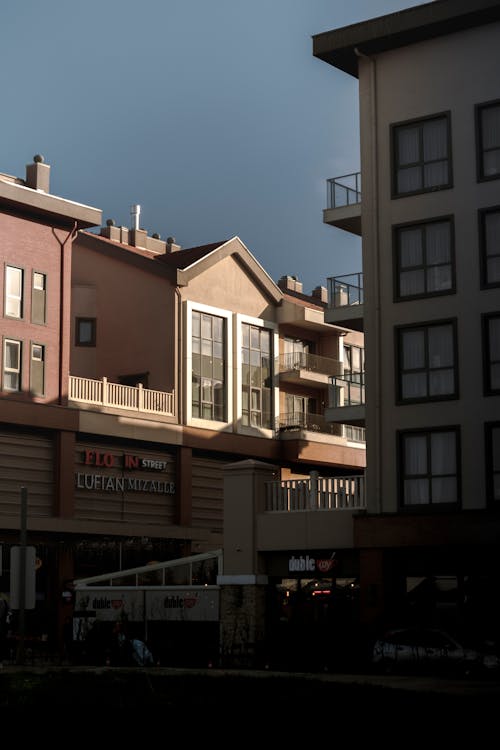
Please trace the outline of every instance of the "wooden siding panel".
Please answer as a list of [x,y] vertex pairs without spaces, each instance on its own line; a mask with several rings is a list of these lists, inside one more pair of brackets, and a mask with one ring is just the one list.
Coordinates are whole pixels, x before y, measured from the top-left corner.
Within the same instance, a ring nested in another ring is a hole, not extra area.
[[48,438],[11,432],[0,432],[0,515],[20,515],[20,486],[26,487],[28,496],[28,517],[51,517],[53,512],[55,484],[54,479],[54,448],[53,441]]
[[193,457],[192,466],[192,527],[208,529],[219,532],[223,531],[223,469],[225,464],[221,461],[197,457]]

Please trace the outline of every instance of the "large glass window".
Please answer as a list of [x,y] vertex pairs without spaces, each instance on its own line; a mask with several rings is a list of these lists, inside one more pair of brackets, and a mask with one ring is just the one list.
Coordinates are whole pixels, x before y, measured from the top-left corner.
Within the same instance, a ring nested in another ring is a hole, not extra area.
[[488,500],[498,503],[500,500],[500,422],[486,424],[486,460]]
[[30,389],[32,393],[39,396],[44,395],[45,359],[45,347],[38,344],[31,344],[31,360],[30,383]]
[[271,331],[251,324],[242,323],[242,346],[241,350],[242,372],[242,425],[271,428],[273,416],[272,403],[272,348]]
[[449,292],[454,289],[454,271],[452,247],[452,223],[450,219],[447,219],[395,228],[396,274],[396,297],[400,299],[418,297]]
[[459,464],[458,455],[458,432],[454,429],[444,429],[413,432],[400,433],[401,504],[406,507],[423,505],[446,504],[457,503],[459,499],[457,468]]
[[456,397],[458,392],[456,365],[456,339],[454,322],[443,322],[434,324],[401,328],[397,329],[397,340],[399,369],[398,396],[400,401],[439,399],[447,397]]
[[20,341],[4,339],[3,368],[3,386],[4,390],[13,391],[21,391],[21,363],[22,345]]
[[500,101],[496,101],[478,106],[476,110],[477,124],[477,142],[478,176],[479,180],[499,179],[500,175]]
[[393,187],[393,194],[397,196],[443,188],[451,186],[451,157],[449,115],[445,114],[423,120],[406,123],[393,126],[393,160],[394,164]]
[[285,370],[299,369],[307,369],[309,366],[309,355],[313,353],[314,349],[314,343],[295,338],[288,337],[284,337],[283,342],[283,365]]
[[363,383],[364,381],[364,348],[348,344],[344,344],[344,353],[343,374],[346,379],[352,382]]
[[479,212],[480,232],[480,249],[481,281],[483,286],[500,286],[500,207],[493,208],[484,210]]
[[206,313],[192,311],[192,417],[216,421],[226,421],[226,343],[225,322],[224,318]]
[[4,311],[6,316],[18,318],[23,318],[23,270],[19,268],[10,266],[6,266],[5,273],[5,290]]
[[46,278],[45,274],[38,272],[33,272],[32,304],[31,317],[33,323],[45,325],[46,319]]
[[483,319],[483,339],[484,353],[485,381],[485,391],[488,395],[500,393],[500,313],[489,315],[485,315]]

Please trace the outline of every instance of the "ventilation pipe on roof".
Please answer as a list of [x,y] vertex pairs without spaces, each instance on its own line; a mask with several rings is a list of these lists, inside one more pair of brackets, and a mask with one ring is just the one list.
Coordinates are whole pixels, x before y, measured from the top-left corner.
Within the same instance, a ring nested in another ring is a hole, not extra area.
[[141,207],[138,203],[131,206],[130,212],[132,217],[131,224],[131,229],[136,230],[140,230],[140,217]]

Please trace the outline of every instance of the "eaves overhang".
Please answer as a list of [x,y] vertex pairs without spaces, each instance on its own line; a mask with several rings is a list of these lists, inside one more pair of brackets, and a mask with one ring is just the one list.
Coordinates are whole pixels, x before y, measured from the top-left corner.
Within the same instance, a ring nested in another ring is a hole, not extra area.
[[0,207],[21,214],[28,215],[41,220],[62,225],[72,226],[76,223],[78,229],[84,229],[100,225],[102,220],[102,211],[96,208],[64,199],[42,191],[30,188],[16,182],[0,180]]
[[357,78],[359,55],[371,55],[500,20],[500,0],[436,0],[424,4],[348,26],[321,33],[313,36],[313,56]]

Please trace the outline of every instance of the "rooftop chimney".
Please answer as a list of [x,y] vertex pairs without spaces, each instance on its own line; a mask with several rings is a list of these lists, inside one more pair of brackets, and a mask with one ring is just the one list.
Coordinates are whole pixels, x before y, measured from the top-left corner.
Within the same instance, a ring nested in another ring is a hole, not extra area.
[[312,297],[316,298],[322,303],[328,303],[328,293],[326,287],[318,286],[313,289],[312,293]]
[[41,155],[35,155],[33,158],[33,163],[26,165],[26,185],[27,187],[49,193],[50,173],[50,166],[43,163],[45,158]]
[[278,282],[278,287],[283,291],[292,291],[302,293],[303,287],[302,282],[298,281],[295,276],[282,276]]
[[166,243],[167,247],[167,251],[168,253],[172,253],[181,250],[181,246],[177,244],[176,243],[175,237],[168,237]]
[[131,206],[130,212],[132,217],[131,222],[131,229],[136,230],[140,230],[140,217],[141,207],[138,203]]

